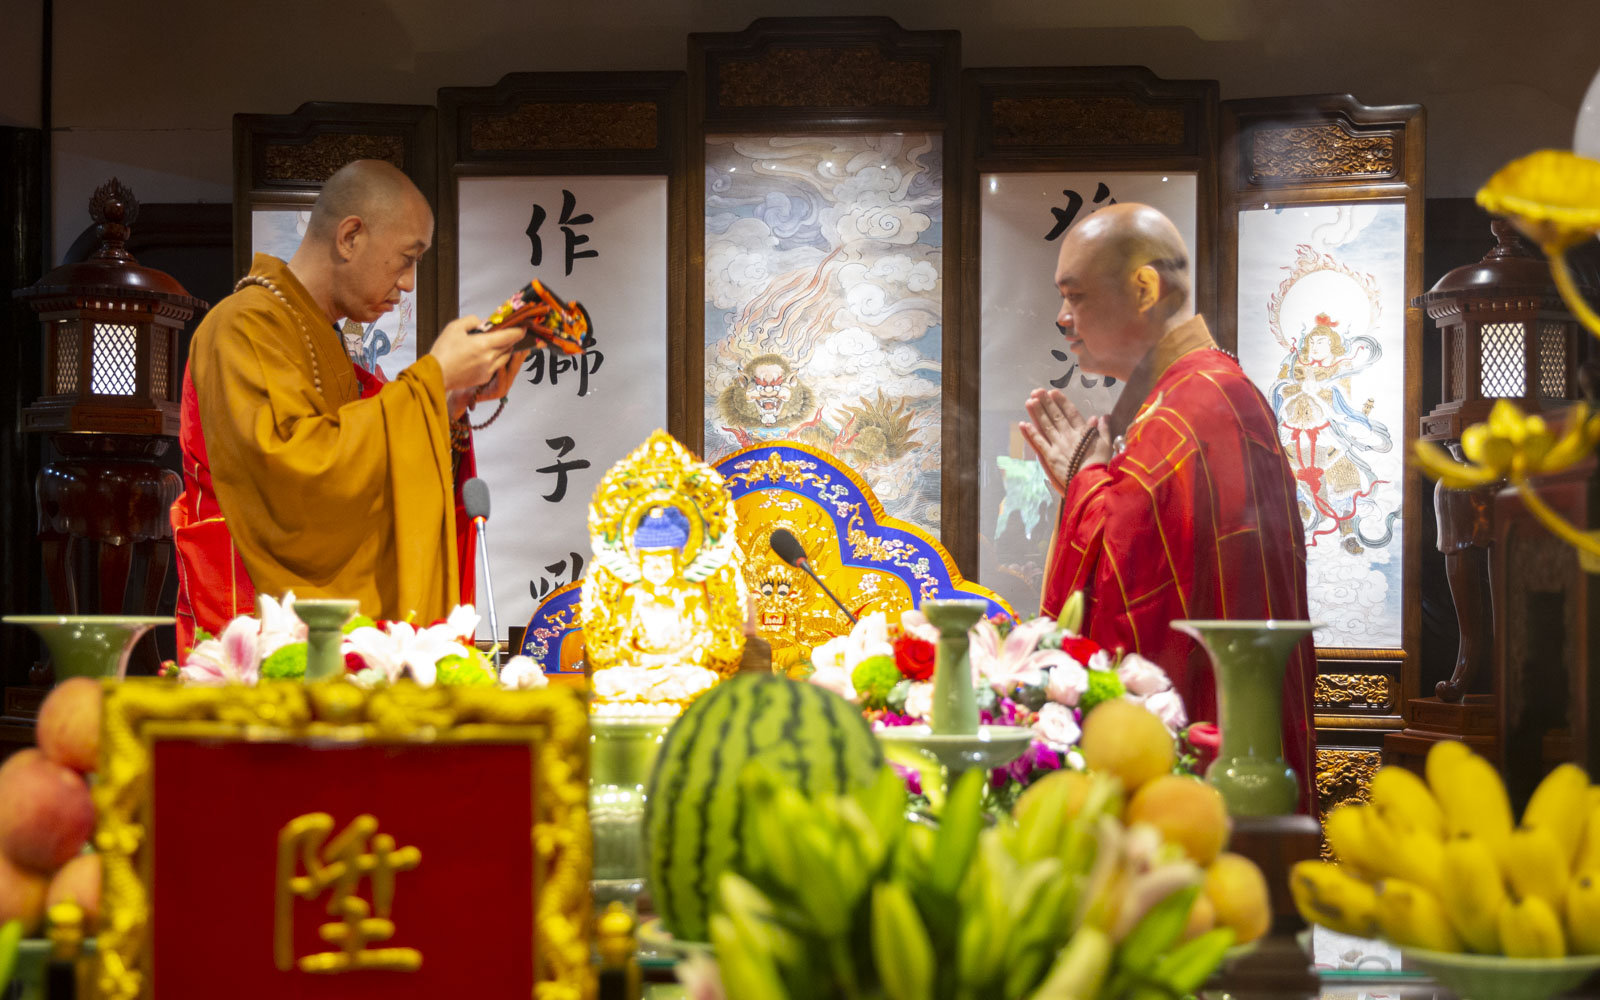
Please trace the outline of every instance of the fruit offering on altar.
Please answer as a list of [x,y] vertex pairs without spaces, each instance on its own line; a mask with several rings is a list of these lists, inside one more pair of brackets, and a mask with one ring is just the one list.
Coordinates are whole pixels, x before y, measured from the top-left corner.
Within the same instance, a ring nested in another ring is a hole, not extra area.
[[1140,706],[1117,700],[1098,707],[1086,721],[1082,752],[1099,771],[1061,771],[1038,780],[1020,799],[1014,814],[985,829],[984,774],[972,771],[959,780],[942,807],[937,830],[907,817],[907,791],[890,768],[844,794],[812,795],[757,763],[721,780],[739,786],[741,808],[709,920],[716,972],[700,961],[679,967],[691,994],[715,980],[730,998],[769,998],[830,996],[1071,998],[1087,1000],[1188,995],[1205,981],[1232,945],[1264,934],[1270,911],[1265,881],[1249,860],[1224,852],[1229,826],[1218,792],[1193,777],[1172,775],[1174,743],[1162,722]]
[[743,651],[747,600],[732,501],[722,477],[663,431],[657,430],[642,446],[610,468],[597,488],[588,514],[593,557],[583,588],[582,613],[586,657],[591,667],[596,714],[674,715],[737,668]]
[[755,809],[739,776],[751,766],[807,796],[844,794],[871,785],[884,761],[879,745],[860,715],[840,698],[818,687],[760,673],[741,675],[701,697],[672,725],[658,754],[647,797],[645,817],[651,898],[666,930],[683,940],[709,941],[707,920],[718,878],[725,870],[739,870],[754,836]]
[[1586,772],[1574,764],[1560,764],[1539,784],[1517,824],[1502,781],[1492,765],[1460,742],[1437,742],[1426,759],[1426,780],[1396,766],[1381,768],[1371,783],[1371,803],[1339,805],[1329,814],[1324,830],[1338,862],[1301,862],[1292,869],[1290,886],[1302,917],[1342,933],[1385,938],[1405,949],[1539,959],[1600,954],[1600,789],[1591,788]]
[[0,764],[0,912],[0,925],[17,919],[26,935],[36,932],[47,908],[61,902],[74,902],[84,911],[86,928],[91,929],[98,918],[100,895],[100,856],[82,852],[94,828],[95,810],[86,776],[97,766],[100,733],[101,689],[98,680],[71,677],[52,690],[41,707],[37,724],[38,748],[23,749]]

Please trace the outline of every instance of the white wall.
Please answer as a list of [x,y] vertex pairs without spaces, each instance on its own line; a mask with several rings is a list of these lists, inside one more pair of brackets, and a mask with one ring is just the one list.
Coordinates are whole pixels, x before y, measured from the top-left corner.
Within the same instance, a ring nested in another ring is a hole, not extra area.
[[[816,0],[286,0],[269,5],[218,0],[56,0],[54,235],[58,255],[87,222],[84,201],[96,185],[115,173],[147,201],[227,201],[231,194],[231,116],[236,112],[285,113],[307,100],[431,103],[439,86],[492,84],[508,71],[684,68],[690,31],[734,31],[763,15],[884,13],[908,28],[961,30],[964,66],[1139,64],[1166,78],[1217,78],[1223,99],[1344,91],[1369,104],[1422,102],[1428,109],[1428,194],[1469,196],[1497,165],[1534,147],[1567,145],[1578,103],[1600,60],[1600,4],[1579,0],[1458,0],[1447,5],[1408,0],[964,0],[880,0],[874,5]],[[0,0],[0,122],[37,125],[38,0]]]

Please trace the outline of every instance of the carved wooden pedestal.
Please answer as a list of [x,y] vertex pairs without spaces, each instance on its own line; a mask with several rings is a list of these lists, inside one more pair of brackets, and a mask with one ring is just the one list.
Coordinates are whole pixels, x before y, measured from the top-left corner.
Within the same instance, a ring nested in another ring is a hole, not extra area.
[[1250,952],[1224,966],[1221,979],[1230,993],[1270,993],[1281,996],[1307,996],[1319,993],[1319,980],[1312,970],[1310,957],[1297,944],[1294,936],[1306,926],[1296,908],[1289,890],[1289,871],[1297,862],[1318,858],[1322,832],[1315,818],[1303,815],[1259,817],[1234,817],[1229,849],[1252,860],[1263,872],[1271,894],[1272,924],[1267,936]]
[[[1574,760],[1595,773],[1600,763],[1600,733],[1593,727],[1600,708],[1600,678],[1594,629],[1600,622],[1600,590],[1595,577],[1581,568],[1577,551],[1553,535],[1529,513],[1521,498],[1509,488],[1495,497],[1495,554],[1490,571],[1494,614],[1493,662],[1500,734],[1498,761],[1514,806],[1520,808],[1544,774],[1558,761]],[[1536,481],[1539,498],[1579,529],[1598,524],[1592,460],[1571,471]]]

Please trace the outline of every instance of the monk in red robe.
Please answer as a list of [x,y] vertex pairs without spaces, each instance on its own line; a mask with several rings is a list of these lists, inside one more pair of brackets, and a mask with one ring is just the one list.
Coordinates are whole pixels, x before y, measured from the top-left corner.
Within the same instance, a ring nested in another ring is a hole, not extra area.
[[[1057,390],[1034,390],[1021,429],[1063,502],[1041,600],[1044,614],[1057,615],[1068,595],[1080,589],[1086,595],[1085,634],[1107,648],[1120,647],[1150,658],[1167,672],[1193,719],[1216,719],[1216,684],[1208,657],[1195,641],[1169,627],[1174,619],[1304,619],[1308,616],[1304,539],[1293,477],[1268,403],[1232,357],[1221,351],[1190,304],[1185,243],[1171,221],[1148,205],[1120,204],[1101,209],[1069,230],[1062,242],[1055,279],[1063,301],[1057,324],[1083,370],[1124,380],[1124,390],[1110,415],[1087,419]],[[1314,646],[1308,637],[1293,653],[1284,685],[1283,738],[1286,759],[1300,777],[1302,812],[1314,809],[1313,727]]]
[[460,598],[462,569],[470,570],[471,539],[457,520],[458,484],[473,473],[465,412],[474,401],[504,396],[527,354],[511,350],[523,333],[517,328],[473,335],[479,318],[466,316],[445,326],[427,354],[386,384],[352,365],[335,324],[346,317],[371,324],[414,287],[416,263],[432,242],[433,217],[425,199],[401,170],[381,161],[356,161],[328,179],[312,211],[304,240],[289,263],[259,253],[235,292],[210,311],[193,338],[184,381],[180,433],[186,491],[171,508],[179,575],[177,615],[180,658],[192,645],[196,627],[217,633],[232,617],[254,611],[254,594],[354,598],[372,618],[441,619]]

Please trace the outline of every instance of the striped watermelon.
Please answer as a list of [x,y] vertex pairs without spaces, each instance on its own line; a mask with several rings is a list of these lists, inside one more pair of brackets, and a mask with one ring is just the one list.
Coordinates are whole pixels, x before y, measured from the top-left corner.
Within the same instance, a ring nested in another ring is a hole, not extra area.
[[739,861],[742,800],[740,775],[747,762],[758,761],[810,796],[835,795],[872,783],[884,761],[881,749],[858,708],[824,688],[775,675],[746,673],[723,683],[698,699],[670,729],[659,752],[646,803],[645,822],[652,899],[666,929],[681,940],[709,941],[708,906],[721,873]]

